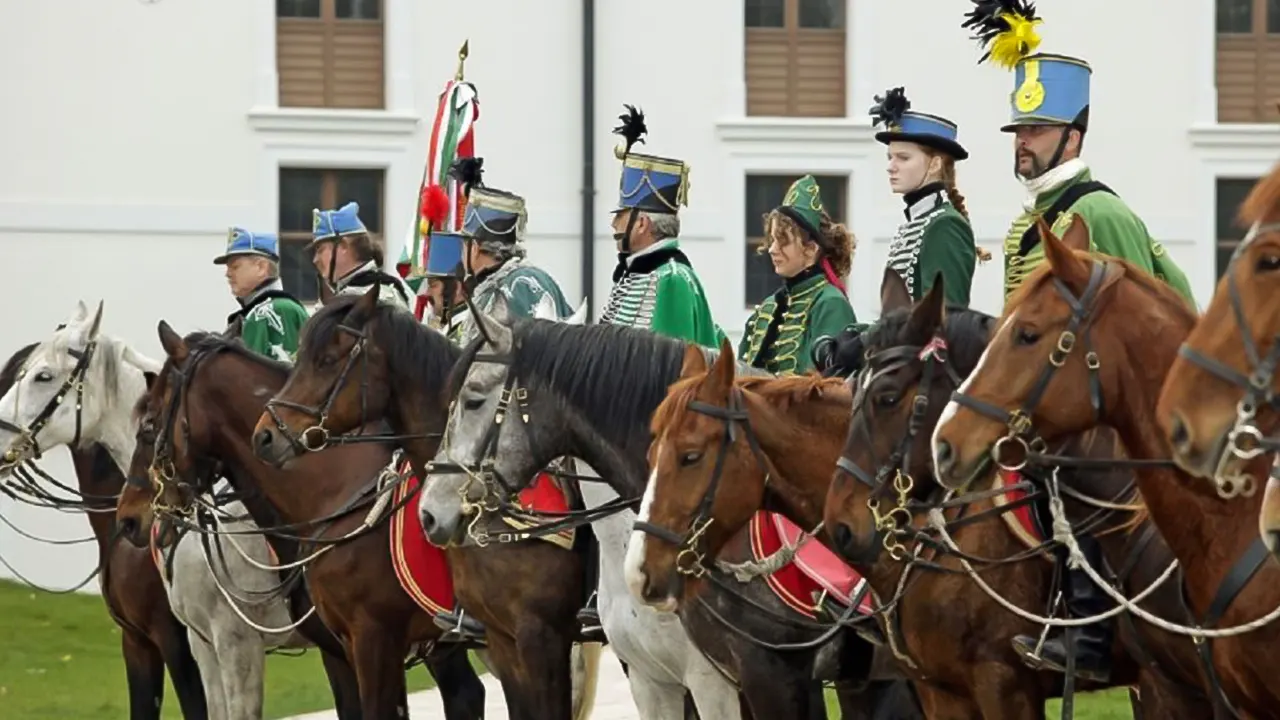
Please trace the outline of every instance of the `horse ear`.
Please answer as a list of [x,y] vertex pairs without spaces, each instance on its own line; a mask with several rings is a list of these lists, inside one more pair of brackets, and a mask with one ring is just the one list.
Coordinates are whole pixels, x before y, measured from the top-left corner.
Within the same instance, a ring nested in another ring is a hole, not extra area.
[[162,363],[140,354],[130,346],[125,346],[123,354],[123,358],[125,362],[141,370],[144,374],[158,374],[162,368]]
[[86,336],[87,341],[92,341],[96,339],[99,334],[104,307],[104,300],[100,300],[91,325]]
[[1065,245],[1073,250],[1089,252],[1091,247],[1091,238],[1089,229],[1082,216],[1077,213],[1072,215],[1070,225],[1060,238]]
[[933,285],[921,300],[913,306],[908,324],[909,336],[915,341],[923,344],[933,337],[943,322],[945,314],[945,283],[943,274],[939,271],[935,276]]
[[77,300],[77,308],[72,318],[72,322],[78,323],[84,320],[88,317],[89,311],[87,306],[83,300]]
[[913,300],[904,280],[899,273],[890,266],[886,265],[881,288],[881,315],[886,314],[890,311],[912,306]]
[[352,325],[358,327],[363,326],[376,310],[381,289],[379,284],[375,283],[370,289],[361,296],[359,300],[354,303],[343,324]]
[[680,377],[686,378],[704,374],[708,371],[706,357],[702,348],[696,344],[689,342],[686,346]]
[[1071,289],[1079,295],[1088,281],[1090,273],[1090,267],[1077,256],[1074,251],[1053,233],[1041,215],[1036,222],[1044,247],[1046,259],[1054,275],[1064,282]]
[[189,350],[183,338],[176,333],[166,321],[160,320],[157,329],[161,344],[167,355],[176,363],[184,363],[189,355]]
[[727,337],[722,339],[718,355],[709,375],[710,385],[717,393],[727,393],[734,383],[736,368],[736,361],[732,346]]

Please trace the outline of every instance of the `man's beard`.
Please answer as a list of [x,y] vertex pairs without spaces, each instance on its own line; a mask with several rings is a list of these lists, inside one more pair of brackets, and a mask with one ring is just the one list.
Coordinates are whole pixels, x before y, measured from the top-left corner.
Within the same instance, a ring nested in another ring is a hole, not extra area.
[[[1034,155],[1029,153],[1015,153],[1015,174],[1021,178],[1027,180],[1032,180],[1044,174],[1049,168]],[[1020,166],[1021,159],[1025,157],[1030,158],[1031,164],[1029,172],[1025,174],[1021,171]]]

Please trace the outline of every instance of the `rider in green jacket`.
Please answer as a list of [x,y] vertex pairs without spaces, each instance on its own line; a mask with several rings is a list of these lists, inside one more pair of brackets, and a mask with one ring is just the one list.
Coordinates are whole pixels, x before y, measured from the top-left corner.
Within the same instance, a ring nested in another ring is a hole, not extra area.
[[232,334],[237,335],[248,348],[262,355],[284,362],[292,363],[296,354],[300,331],[309,315],[299,301],[284,290],[279,277],[279,252],[277,235],[269,233],[256,233],[234,226],[229,232],[225,252],[213,260],[215,264],[224,265],[227,281],[241,308],[228,316],[227,322]]

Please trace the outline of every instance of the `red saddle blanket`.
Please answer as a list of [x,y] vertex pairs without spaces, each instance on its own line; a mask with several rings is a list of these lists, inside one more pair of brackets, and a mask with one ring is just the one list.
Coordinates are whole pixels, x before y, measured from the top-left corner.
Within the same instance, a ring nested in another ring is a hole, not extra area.
[[[1042,545],[1045,540],[1045,536],[1036,517],[1033,503],[1029,503],[1000,514],[1012,534],[1029,548],[1034,549]],[[993,490],[1018,484],[1023,478],[1017,471],[999,470],[993,480]],[[993,497],[993,503],[997,508],[1019,501],[1029,493],[1022,489],[1011,489]]]
[[[425,611],[433,614],[453,610],[454,592],[449,566],[443,549],[428,542],[422,528],[417,507],[417,492],[420,486],[419,478],[410,477],[395,489],[392,499],[392,506],[397,508],[390,521],[389,543],[393,566],[402,589]],[[548,512],[563,512],[569,509],[566,495],[550,476],[544,473],[539,475],[531,486],[519,494],[520,504],[527,509]],[[571,548],[574,532],[568,531],[541,539],[560,545],[566,541]]]
[[[847,606],[862,588],[865,579],[817,540],[810,540],[801,545],[792,562],[766,578],[767,583],[779,598],[798,612],[811,618],[815,617],[815,594],[824,592]],[[781,515],[759,510],[753,517],[749,525],[751,547],[754,559],[760,561],[782,548],[784,544],[794,546],[804,532],[799,527]],[[858,612],[869,615],[874,609],[872,593],[866,592],[859,603]]]

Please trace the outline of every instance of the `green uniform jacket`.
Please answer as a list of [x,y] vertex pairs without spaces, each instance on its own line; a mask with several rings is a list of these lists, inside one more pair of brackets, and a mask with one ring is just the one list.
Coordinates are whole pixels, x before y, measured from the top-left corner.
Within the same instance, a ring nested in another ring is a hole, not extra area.
[[849,325],[856,323],[855,314],[846,296],[827,280],[819,266],[814,266],[786,282],[783,287],[757,306],[748,320],[738,350],[739,361],[778,375],[803,374],[814,368],[810,350],[815,341],[824,336],[835,337]]
[[[1163,246],[1151,237],[1144,223],[1119,197],[1105,191],[1096,191],[1083,196],[1062,213],[1052,226],[1053,232],[1059,235],[1067,230],[1076,214],[1083,218],[1090,232],[1091,252],[1122,258],[1164,281],[1185,298],[1191,307],[1195,308],[1195,301],[1185,274],[1172,260]],[[1087,169],[1070,182],[1037,197],[1035,211],[1023,213],[1014,223],[1004,243],[1005,263],[1005,300],[1045,258],[1043,244],[1039,243],[1025,252],[1021,250],[1022,236],[1037,215],[1047,211],[1056,199],[1072,185],[1091,180],[1091,174]]]
[[946,301],[949,305],[968,307],[971,287],[977,260],[976,244],[970,223],[946,198],[943,186],[939,183],[927,186],[907,195],[906,222],[900,225],[890,246],[888,263],[903,279],[913,299],[917,301],[931,289],[937,273],[941,272],[944,278]]
[[276,279],[262,286],[242,302],[242,308],[228,317],[228,324],[234,323],[238,318],[242,320],[240,338],[249,349],[264,356],[292,364],[296,355],[300,331],[308,318],[308,313],[296,299],[284,292],[280,281]]
[[676,239],[670,238],[624,258],[614,273],[614,283],[600,322],[648,329],[654,332],[712,348],[717,348],[724,334],[713,320],[704,291],[688,260],[680,250]]
[[[547,308],[539,315],[548,319],[552,313],[557,320],[569,317],[573,311],[555,280],[546,271],[527,263],[524,259],[514,258],[491,270],[481,272],[483,276],[472,292],[473,303],[483,312],[489,313],[499,295],[504,297],[511,317],[529,318],[534,316],[536,308],[541,305]],[[456,343],[464,346],[480,334],[466,307],[457,314],[457,322],[451,322],[447,334]]]

